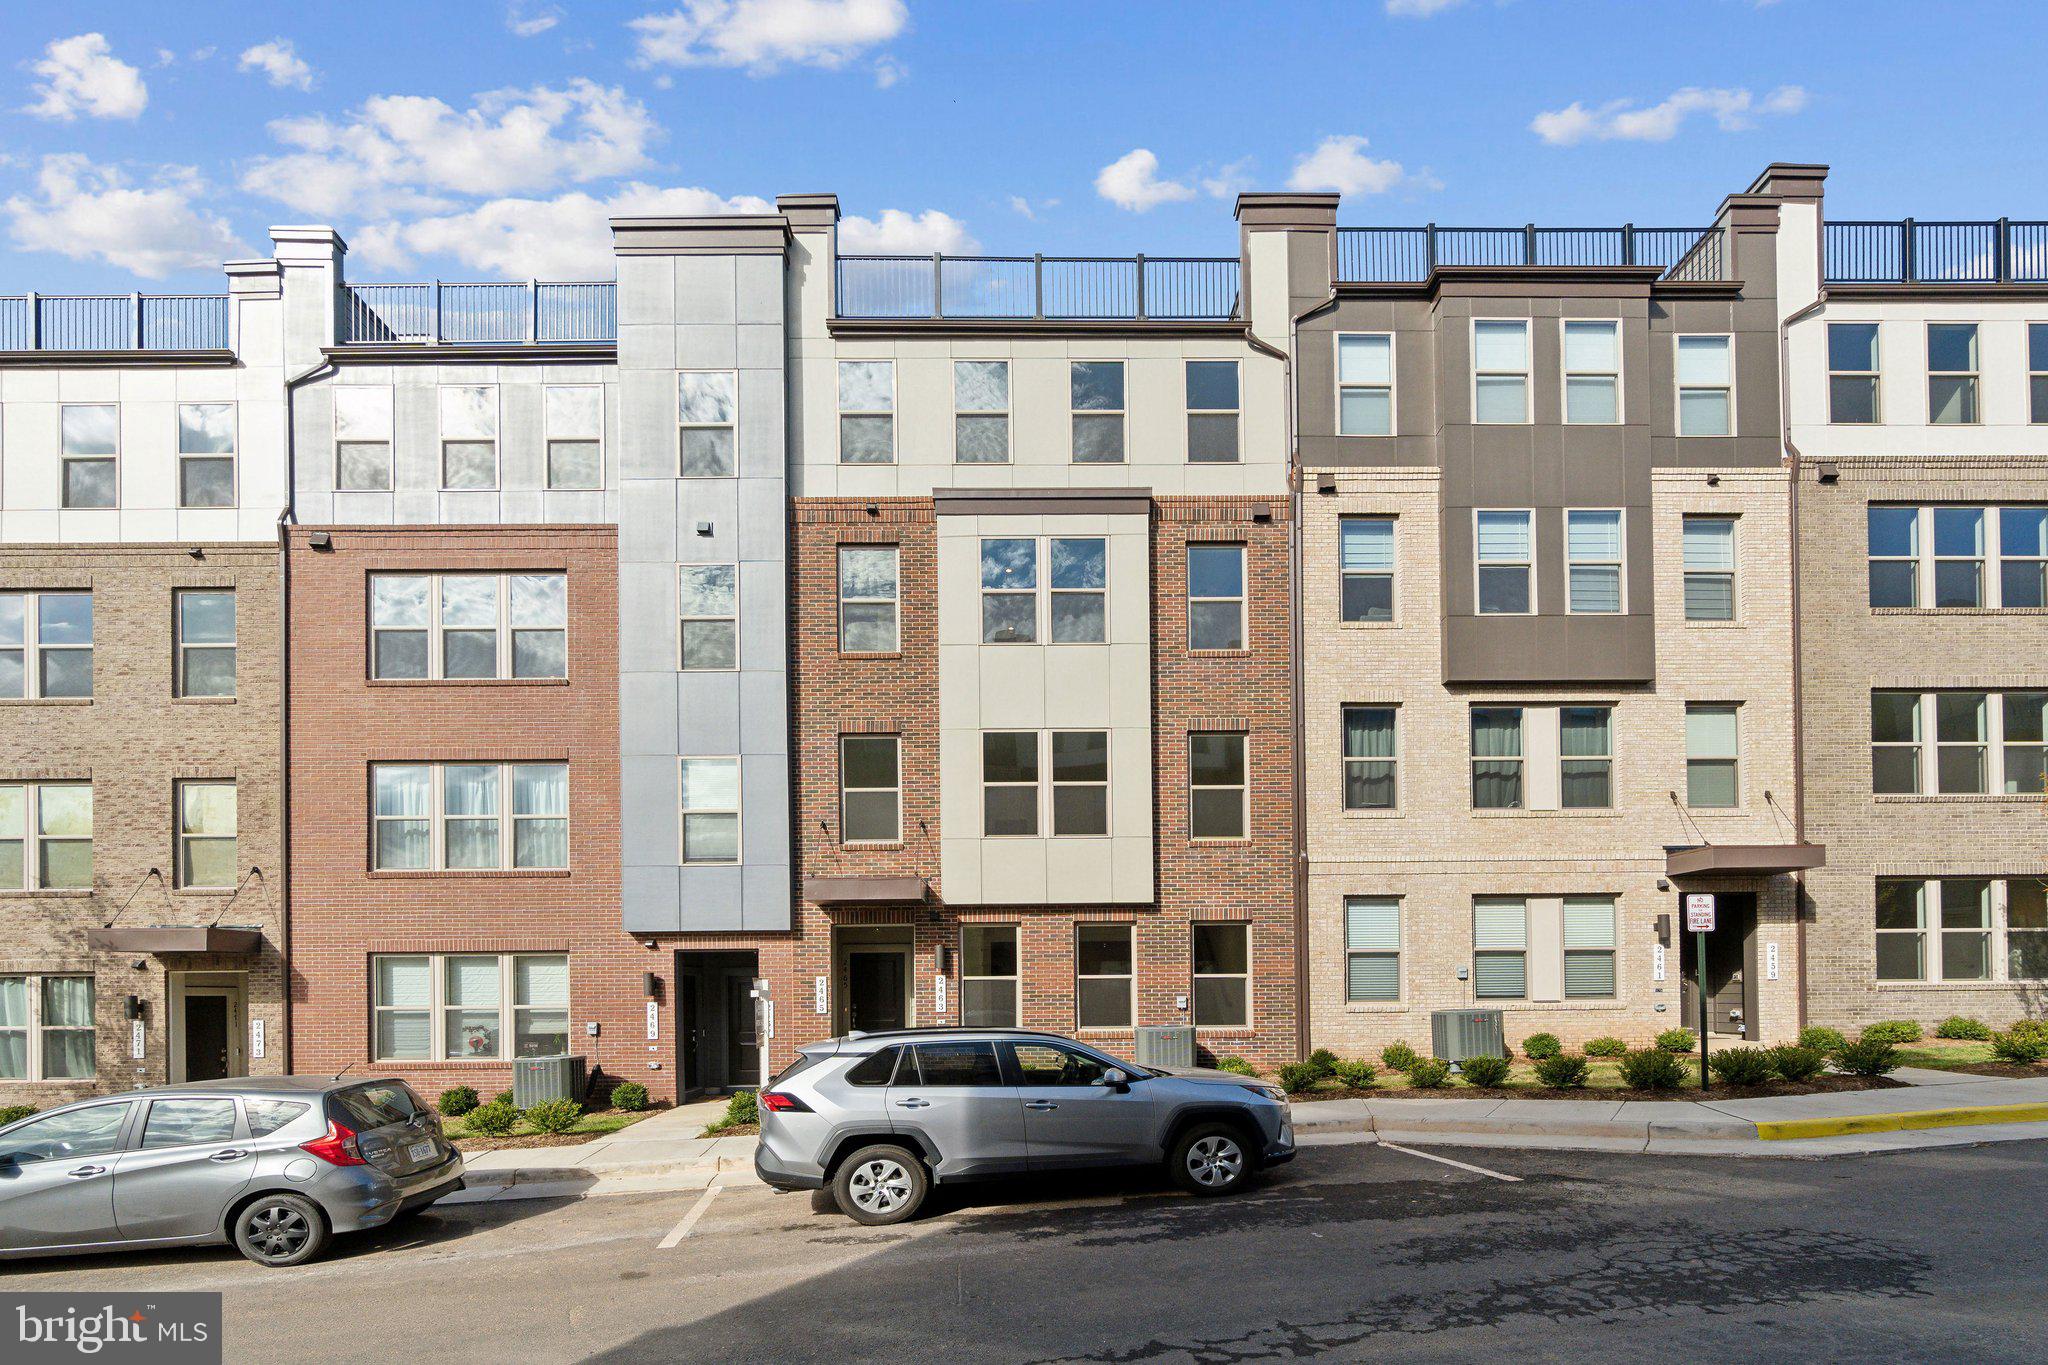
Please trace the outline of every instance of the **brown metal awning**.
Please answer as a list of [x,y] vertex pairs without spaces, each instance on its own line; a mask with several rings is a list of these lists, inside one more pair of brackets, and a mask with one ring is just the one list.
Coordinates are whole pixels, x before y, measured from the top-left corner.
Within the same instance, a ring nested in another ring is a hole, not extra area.
[[1774,845],[1708,845],[1684,847],[1667,847],[1667,875],[1673,877],[1699,875],[1767,875],[1817,868],[1825,865],[1825,846],[1816,844],[1793,843]]
[[95,928],[88,931],[89,945],[98,950],[158,954],[183,953],[208,954],[254,954],[260,950],[262,931],[251,927],[216,926],[124,926]]
[[820,905],[861,904],[921,903],[925,899],[927,883],[923,877],[843,876],[806,878],[803,883],[804,899]]

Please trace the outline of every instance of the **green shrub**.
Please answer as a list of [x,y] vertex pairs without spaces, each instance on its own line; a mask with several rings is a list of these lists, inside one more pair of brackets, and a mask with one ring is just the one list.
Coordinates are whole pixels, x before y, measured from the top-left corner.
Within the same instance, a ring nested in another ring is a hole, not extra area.
[[1831,1055],[1846,1045],[1847,1039],[1840,1030],[1823,1026],[1812,1026],[1802,1030],[1798,1036],[1797,1047],[1820,1052],[1825,1056]]
[[1588,1057],[1619,1057],[1625,1055],[1628,1050],[1626,1042],[1610,1035],[1592,1040],[1586,1044],[1585,1052]]
[[1786,1045],[1772,1049],[1770,1054],[1773,1065],[1779,1076],[1790,1082],[1803,1082],[1820,1074],[1825,1067],[1826,1059],[1823,1053],[1813,1048],[1795,1045]]
[[2048,1041],[2048,1020],[2034,1019],[2025,1019],[2015,1023],[2007,1032]]
[[1392,1071],[1407,1073],[1420,1060],[1419,1056],[1411,1046],[1404,1042],[1397,1041],[1385,1047],[1381,1054],[1382,1063]]
[[1896,1044],[1910,1043],[1920,1041],[1924,1035],[1921,1026],[1915,1022],[1903,1020],[1891,1020],[1875,1023],[1865,1028],[1861,1035],[1862,1040]]
[[1631,1089],[1646,1091],[1668,1091],[1677,1089],[1690,1079],[1690,1067],[1675,1053],[1660,1046],[1627,1052],[1620,1060],[1620,1072],[1624,1085]]
[[1936,1038],[1977,1041],[1988,1041],[1992,1036],[1992,1030],[1980,1020],[1961,1016],[1952,1016],[1940,1022],[1935,1031]]
[[1510,1065],[1507,1059],[1498,1056],[1481,1055],[1469,1058],[1461,1063],[1461,1071],[1467,1084],[1481,1088],[1497,1088],[1505,1082],[1509,1074]]
[[1556,1035],[1545,1032],[1532,1035],[1522,1042],[1522,1053],[1533,1062],[1558,1056],[1562,1053],[1562,1045]]
[[1310,1062],[1283,1064],[1278,1071],[1278,1080],[1283,1090],[1289,1094],[1302,1094],[1314,1089],[1324,1078]]
[[0,1106],[0,1128],[33,1115],[39,1111],[35,1105],[19,1104],[17,1105]]
[[568,1132],[582,1115],[582,1107],[578,1102],[566,1099],[556,1099],[536,1104],[526,1111],[525,1118],[536,1132],[544,1134],[559,1134]]
[[1359,1090],[1371,1088],[1376,1082],[1377,1072],[1370,1062],[1362,1060],[1341,1061],[1336,1065],[1335,1072],[1336,1079],[1347,1088]]
[[751,1089],[735,1091],[729,1099],[727,1111],[722,1120],[724,1125],[732,1127],[758,1124],[759,1116],[757,1092]]
[[1866,1031],[1866,1036],[1853,1043],[1847,1044],[1836,1052],[1834,1060],[1842,1070],[1851,1074],[1870,1077],[1878,1077],[1888,1074],[1900,1064],[1896,1047],[1885,1039],[1869,1037]]
[[488,1137],[501,1137],[509,1134],[519,1119],[518,1111],[507,1100],[497,1099],[476,1108],[467,1115],[465,1121],[467,1129],[471,1134]]
[[1731,1048],[1711,1054],[1707,1064],[1714,1079],[1731,1086],[1757,1086],[1770,1081],[1776,1073],[1775,1061],[1768,1052],[1753,1048]]
[[1990,1040],[1993,1053],[2000,1060],[2021,1064],[2037,1063],[2048,1057],[2048,1030],[2023,1030],[2017,1026],[2006,1032],[1993,1035]]
[[491,1102],[504,1105],[512,1108],[516,1111],[516,1107],[513,1090],[506,1090],[497,1094]]
[[1587,1078],[1589,1067],[1587,1060],[1583,1057],[1560,1053],[1537,1061],[1534,1068],[1536,1076],[1540,1083],[1548,1087],[1566,1089],[1583,1087]]
[[1450,1063],[1439,1059],[1417,1057],[1407,1071],[1407,1076],[1411,1085],[1420,1089],[1432,1089],[1439,1088],[1446,1084],[1450,1075]]
[[1243,1058],[1235,1056],[1227,1056],[1217,1060],[1216,1069],[1234,1074],[1249,1076],[1259,1075],[1256,1068]]
[[614,1087],[610,1095],[610,1103],[614,1108],[623,1112],[638,1112],[646,1109],[649,1099],[648,1091],[643,1084],[636,1082],[624,1082]]
[[475,1088],[467,1086],[456,1086],[443,1091],[439,1097],[438,1107],[441,1114],[450,1117],[459,1117],[476,1109],[479,1104],[479,1098]]
[[1697,1038],[1692,1030],[1685,1028],[1675,1028],[1659,1033],[1655,1043],[1656,1048],[1672,1053],[1683,1054],[1694,1051],[1697,1047]]
[[1311,1068],[1319,1078],[1327,1079],[1334,1076],[1336,1067],[1339,1059],[1334,1052],[1326,1048],[1318,1048],[1309,1055],[1305,1064]]

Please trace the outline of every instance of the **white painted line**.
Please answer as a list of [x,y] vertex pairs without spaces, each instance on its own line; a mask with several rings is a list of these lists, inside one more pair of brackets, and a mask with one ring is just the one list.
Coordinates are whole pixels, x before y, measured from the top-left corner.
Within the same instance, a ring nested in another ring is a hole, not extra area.
[[1511,1183],[1520,1183],[1522,1178],[1396,1144],[1382,1140],[1378,1145],[1384,1148],[1440,1163],[1500,1181]]
[[673,1249],[679,1242],[689,1236],[696,1225],[723,1187],[713,1185],[706,1188],[698,1200],[684,1217],[665,1237],[658,1245],[659,1250]]

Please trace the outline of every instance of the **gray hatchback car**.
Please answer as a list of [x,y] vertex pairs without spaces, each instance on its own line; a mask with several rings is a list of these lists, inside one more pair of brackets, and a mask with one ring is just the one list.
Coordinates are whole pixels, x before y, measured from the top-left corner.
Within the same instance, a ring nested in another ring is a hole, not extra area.
[[1170,1178],[1194,1194],[1217,1195],[1237,1190],[1260,1168],[1293,1159],[1295,1149],[1290,1110],[1282,1091],[1257,1079],[1216,1070],[1142,1068],[1063,1036],[1033,1031],[994,1029],[919,1029],[848,1035],[809,1046],[761,1092],[756,1171],[767,1184],[785,1190],[830,1188],[844,1213],[863,1224],[892,1224],[913,1216],[933,1185],[1029,1171],[1163,1164]]
[[226,1242],[262,1266],[290,1266],[317,1256],[332,1234],[379,1227],[463,1188],[463,1160],[442,1134],[438,1119],[402,1080],[278,1077],[171,1086],[76,1102],[0,1127],[0,1257],[166,1247]]

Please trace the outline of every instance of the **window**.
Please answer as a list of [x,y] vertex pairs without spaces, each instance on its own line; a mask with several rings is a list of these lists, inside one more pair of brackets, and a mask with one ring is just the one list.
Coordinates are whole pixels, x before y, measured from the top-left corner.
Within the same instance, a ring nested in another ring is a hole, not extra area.
[[1526,903],[1519,898],[1481,897],[1474,901],[1474,994],[1477,999],[1525,999],[1527,994],[1527,956],[1528,940]]
[[1475,320],[1473,324],[1474,384],[1473,421],[1482,424],[1521,424],[1529,421],[1529,323],[1521,320]]
[[604,420],[604,390],[600,385],[550,385],[545,387],[543,400],[546,449],[546,487],[552,490],[598,490],[604,486],[603,434]]
[[1396,707],[1344,707],[1343,712],[1343,805],[1346,810],[1393,809],[1397,806],[1397,780]]
[[1338,434],[1350,436],[1380,436],[1393,434],[1393,338],[1391,334],[1338,334],[1337,339],[1338,402]]
[[1246,735],[1239,733],[1195,733],[1190,735],[1190,836],[1196,840],[1236,840],[1247,838],[1247,778]]
[[1050,585],[1049,633],[1052,644],[1099,643],[1106,641],[1106,541],[1101,538],[1052,538],[1049,545]]
[[901,839],[899,736],[849,735],[840,738],[840,811],[842,843],[895,843]]
[[451,680],[566,677],[566,575],[558,573],[511,574],[370,575],[371,677],[379,679],[424,679]]
[[2029,405],[2031,423],[2048,423],[2048,324],[2035,323],[2028,326]]
[[1563,992],[1565,999],[1612,999],[1616,993],[1615,951],[1616,941],[1615,901],[1610,897],[1565,897],[1562,904]]
[[65,405],[60,409],[60,437],[62,461],[62,507],[69,509],[110,508],[117,506],[117,472],[120,444],[119,405]]
[[1560,806],[1565,809],[1604,809],[1612,806],[1612,758],[1611,707],[1564,707],[1560,709]]
[[2009,692],[2001,694],[2002,760],[2000,792],[2017,795],[2048,796],[2048,742],[2048,730],[2044,730],[2044,720],[2048,720],[2048,692]]
[[1739,804],[1739,746],[1738,707],[1727,704],[1688,703],[1685,712],[1687,804],[1695,808],[1733,808]]
[[1618,424],[1621,420],[1619,321],[1578,321],[1568,320],[1563,323],[1564,419],[1569,424]]
[[1523,711],[1519,708],[1474,707],[1472,713],[1472,802],[1475,809],[1520,809],[1523,804]]
[[899,549],[892,545],[840,545],[838,552],[840,648],[843,653],[892,653],[898,650]]
[[90,890],[92,886],[93,791],[90,783],[0,783],[0,890]]
[[1873,607],[1915,607],[1919,604],[1920,508],[1872,505],[1867,512],[1869,568],[1869,604]]
[[1735,619],[1735,542],[1736,518],[1727,516],[1687,515],[1682,518],[1683,553],[1683,588],[1685,619],[1695,621],[1729,621]]
[[1996,509],[2000,542],[1999,605],[2004,608],[2037,608],[2048,606],[2048,507],[2004,507]]
[[1983,793],[1987,791],[1988,698],[1984,693],[1945,692],[1934,694],[1937,790],[1944,793]]
[[851,464],[886,464],[894,461],[894,362],[884,361],[840,361],[839,366],[839,412],[840,462]]
[[1878,794],[1895,793],[1911,794],[1921,792],[1922,749],[1923,745],[1921,696],[1915,693],[1877,691],[1872,693],[1872,718],[1871,722],[1873,789]]
[[434,871],[567,869],[568,864],[567,766],[560,764],[373,764],[373,869],[383,871]]
[[1039,1043],[1018,1042],[1006,1045],[1012,1057],[1021,1084],[1028,1087],[1066,1086],[1071,1087],[1100,1086],[1109,1063],[1073,1048]]
[[[900,1059],[909,1049],[894,1047],[885,1047],[875,1051],[846,1072],[844,1078],[848,1084],[863,1086],[885,1086],[891,1083]],[[906,1068],[906,1077],[916,1076],[914,1058]]]
[[1881,421],[1879,378],[1880,369],[1878,324],[1867,323],[1829,323],[1827,330],[1830,421],[1837,424],[1871,424]]
[[178,838],[177,885],[187,889],[233,889],[238,883],[237,828],[237,787],[233,781],[185,781],[178,783]]
[[1197,1027],[1246,1027],[1250,1021],[1249,924],[1196,923],[1192,927],[1193,971],[1193,1019]]
[[1077,1020],[1080,1029],[1129,1029],[1133,1018],[1133,975],[1132,926],[1112,924],[1080,924],[1076,928]]
[[1932,509],[1934,556],[1934,605],[1939,608],[1976,608],[1984,605],[1985,509],[1965,507],[1937,507]]
[[732,477],[736,472],[736,376],[735,372],[681,372],[678,377],[679,409],[679,469],[681,477]]
[[1125,458],[1125,370],[1123,361],[1070,361],[1070,388],[1072,457],[1074,463],[1122,463]]
[[1019,1021],[1018,927],[968,924],[961,927],[961,1024],[968,1028],[1016,1027]]
[[233,507],[235,503],[235,461],[237,450],[236,409],[234,403],[180,403],[178,410],[179,493],[180,505],[187,508]]
[[1533,568],[1531,537],[1532,512],[1524,510],[1482,510],[1475,510],[1477,591],[1478,614],[1528,614],[1534,611]]
[[1979,376],[1978,328],[1975,323],[1929,323],[1927,329],[1929,420],[1931,424],[1973,424],[1979,421],[1978,400]]
[[1010,367],[1008,361],[963,360],[954,362],[955,432],[955,459],[957,463],[1002,464],[1010,462]]
[[984,837],[1036,837],[1039,832],[1039,734],[1031,731],[1014,732],[987,732],[982,735]]
[[1926,938],[1926,881],[1878,878],[1876,888],[1875,917],[1875,975],[1878,980],[1917,981],[1927,979],[1929,967]]
[[495,386],[481,385],[441,386],[439,397],[442,450],[442,485],[444,489],[495,489],[498,485],[498,393]]
[[1872,505],[1867,512],[1870,606],[1907,608],[1931,605],[1943,609],[2024,609],[2048,605],[2048,508],[2036,506],[1981,507]]
[[152,1100],[139,1143],[142,1149],[160,1149],[202,1144],[215,1144],[232,1141],[237,1125],[236,1103],[233,1099],[176,1098]]
[[93,695],[93,657],[94,611],[90,592],[0,593],[0,699],[86,699]]
[[1187,553],[1188,641],[1189,650],[1234,651],[1246,648],[1245,547],[1241,545],[1189,545]]
[[336,385],[332,387],[336,460],[336,489],[343,491],[390,491],[393,485],[392,437],[393,433],[393,390],[387,386]]
[[1400,900],[1390,897],[1349,897],[1345,898],[1346,1000],[1353,1003],[1390,1002],[1400,1000]]
[[1727,436],[1732,434],[1733,383],[1731,350],[1732,338],[1725,335],[1714,336],[1693,335],[1676,337],[1676,380],[1678,388],[1678,436]]
[[731,864],[740,862],[741,778],[739,759],[735,757],[687,757],[680,759],[680,799],[682,830],[682,861],[686,863]]
[[[95,981],[91,976],[56,976],[0,975],[0,1080],[64,1080],[93,1079],[96,1075]],[[71,1149],[65,1154],[73,1156],[91,1154]],[[98,1116],[100,1108],[82,1112]],[[111,1134],[105,1150],[112,1151]],[[104,1106],[124,1111],[126,1106]]]
[[2011,878],[2006,884],[2007,926],[2005,959],[2007,978],[2013,980],[2040,980],[2048,977],[2048,894],[2043,893],[2048,884],[2038,877]]
[[984,538],[980,544],[983,644],[1035,643],[1037,639],[1037,540],[1029,538]]
[[375,1056],[379,1061],[487,1061],[563,1054],[568,1047],[568,957],[560,954],[454,954],[446,955],[381,955],[373,958]]
[[309,1103],[245,1098],[243,1104],[251,1138],[262,1138],[280,1130],[311,1108]]
[[1052,831],[1055,837],[1108,835],[1109,744],[1106,731],[1055,731],[1051,733]]
[[732,564],[679,566],[680,666],[683,671],[728,671],[737,668],[737,566]]
[[1239,364],[1235,361],[1190,361],[1185,366],[1188,460],[1192,463],[1236,463],[1240,457],[1240,391]]
[[[1880,794],[1934,792],[1944,794],[2036,794],[2040,744],[2031,738],[2039,729],[2043,693],[2022,693],[1874,691],[1872,695],[1872,752],[1873,790]],[[1994,742],[1992,723],[2018,730],[2005,736],[2009,743]],[[1925,736],[1931,729],[1934,737],[1931,772]]]
[[1568,586],[1568,611],[1574,614],[1618,614],[1624,610],[1623,570],[1623,513],[1617,510],[1569,510],[1565,513]]
[[235,697],[237,681],[237,616],[234,590],[187,590],[174,592],[176,640],[176,687],[179,697]]
[[2036,981],[2048,976],[2048,909],[2040,877],[1966,878],[1878,878],[1875,887],[1875,976],[1878,981]]
[[998,1087],[1005,1084],[993,1042],[923,1043],[914,1048],[914,1063],[925,1087]]
[[1340,519],[1341,619],[1346,622],[1387,622],[1393,619],[1394,545],[1395,520],[1391,517],[1353,517]]

